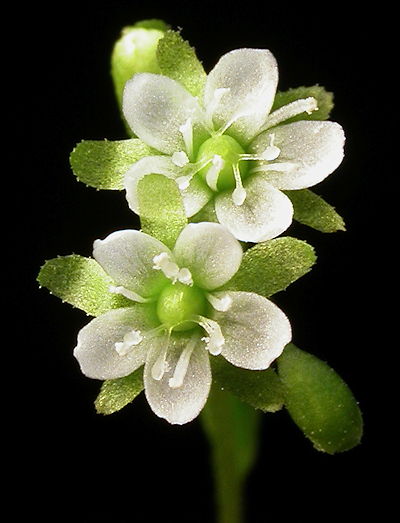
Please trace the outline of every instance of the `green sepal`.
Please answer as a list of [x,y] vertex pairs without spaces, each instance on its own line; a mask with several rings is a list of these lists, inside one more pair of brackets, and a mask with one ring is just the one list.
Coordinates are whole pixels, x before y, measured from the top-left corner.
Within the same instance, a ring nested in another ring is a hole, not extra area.
[[202,65],[198,59],[194,50],[187,41],[182,38],[179,32],[170,30],[165,33],[163,38],[159,40],[157,50],[157,57],[159,66],[163,75],[167,76],[175,80],[181,84],[194,96],[198,96],[202,94],[206,79],[206,74]]
[[114,379],[107,380],[103,382],[99,393],[95,401],[95,407],[98,414],[108,415],[117,412],[130,403],[144,390],[143,377],[143,368],[141,367],[128,376]]
[[84,140],[77,145],[70,155],[70,164],[73,171],[78,180],[88,185],[97,189],[120,190],[124,189],[124,176],[131,165],[141,158],[151,155],[158,154],[155,150],[148,146],[138,139],[126,139],[128,140],[110,141],[106,141]]
[[334,106],[333,99],[333,93],[325,90],[325,88],[318,85],[313,86],[292,88],[283,92],[278,91],[276,94],[271,112],[287,104],[302,98],[312,97],[316,99],[318,109],[309,113],[304,112],[285,121],[284,124],[302,120],[327,120]]
[[331,454],[348,450],[359,444],[362,436],[363,424],[361,412],[355,399],[349,388],[339,375],[324,362],[316,357],[289,344],[278,359],[278,373],[285,386],[285,406],[293,420],[303,432],[311,441],[316,449]]
[[280,291],[284,290],[292,283],[309,272],[316,260],[314,248],[306,242],[292,237],[282,237],[257,244],[244,252],[240,268],[233,278],[224,286],[225,290],[254,292],[263,296],[268,297]]
[[114,283],[94,259],[72,254],[74,255],[62,256],[46,261],[40,271],[37,279],[40,285],[47,288],[50,292],[60,298],[64,302],[66,302],[84,311],[91,316],[98,316],[114,308],[131,306],[133,302],[120,295],[114,294],[109,292],[109,287]]
[[122,105],[122,97],[125,84],[135,73],[143,72],[156,73],[161,73],[156,54],[158,42],[168,28],[167,24],[161,20],[154,19],[141,21],[132,26],[124,27],[119,38],[115,43],[111,55],[111,74],[114,85],[115,93],[120,109]]
[[262,410],[264,412],[275,412],[281,409],[284,403],[284,388],[282,383],[275,371],[271,368],[264,370],[258,371],[242,369],[231,364],[222,357],[215,357],[211,359],[213,379],[221,389],[229,391],[242,401],[250,405],[254,408]]
[[187,224],[187,220],[180,191],[175,181],[162,175],[152,174],[143,177],[138,183],[137,193],[139,206],[139,212],[142,231],[158,239],[170,248],[174,248],[175,242],[181,231]]
[[321,232],[328,233],[346,230],[344,220],[336,211],[334,207],[327,203],[324,199],[307,189],[300,190],[284,191],[291,201],[294,209],[294,219],[303,224],[311,227]]
[[212,198],[198,213],[191,217],[189,221],[194,223],[205,222],[213,222],[218,223],[218,220],[215,209],[215,203]]

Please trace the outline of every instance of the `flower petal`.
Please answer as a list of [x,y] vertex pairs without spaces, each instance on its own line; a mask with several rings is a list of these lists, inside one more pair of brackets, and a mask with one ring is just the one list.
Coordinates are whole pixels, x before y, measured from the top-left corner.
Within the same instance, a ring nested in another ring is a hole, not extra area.
[[123,341],[125,335],[135,330],[142,333],[154,327],[156,323],[153,310],[148,305],[138,304],[133,307],[116,309],[110,311],[94,319],[79,331],[77,345],[74,350],[74,355],[77,359],[84,374],[91,378],[103,380],[117,378],[128,375],[144,364],[149,346],[149,342],[142,341],[136,345],[126,354],[122,356],[117,352],[115,344]]
[[[265,175],[267,180],[277,188],[285,190],[295,190],[310,187],[320,182],[336,169],[340,165],[344,154],[343,150],[345,139],[344,132],[341,126],[335,122],[317,121],[300,121],[272,128],[258,136],[251,145],[252,152],[258,153],[263,151],[270,144],[270,136],[274,134],[274,143],[281,151],[279,157],[272,163],[288,163],[288,169],[283,171],[274,171],[271,166],[266,165]],[[261,164],[258,169],[264,170]]]
[[128,123],[134,132],[142,141],[160,151],[169,154],[177,151],[186,150],[184,137],[180,128],[190,119],[195,131],[200,131],[203,127],[203,114],[197,100],[176,81],[162,75],[147,73],[137,73],[126,84],[123,96],[123,113]]
[[[199,333],[198,341],[192,353],[182,385],[177,388],[172,388],[169,383],[173,375],[182,352],[190,341],[188,337],[171,336],[167,359],[167,369],[160,380],[155,380],[152,376],[152,369],[159,356],[161,348],[153,346],[149,353],[144,370],[144,380],[146,397],[151,408],[155,414],[173,424],[184,424],[194,419],[199,414],[206,402],[209,392],[212,380],[208,353],[201,342]],[[156,340],[161,341],[163,337]]]
[[124,181],[124,185],[126,192],[126,196],[130,209],[134,211],[136,214],[140,214],[137,187],[139,181],[145,176],[151,174],[159,174],[173,179],[179,176],[181,169],[173,163],[170,157],[164,156],[148,156],[134,163],[125,174]]
[[222,355],[232,364],[246,369],[261,370],[268,368],[272,361],[281,354],[285,346],[291,339],[291,326],[285,314],[271,301],[255,293],[243,292],[224,292],[223,296],[228,295],[232,300],[230,308],[225,312],[214,311],[213,318],[219,325],[225,340],[222,350]]
[[177,240],[173,251],[177,264],[181,267],[187,267],[191,272],[194,283],[205,289],[212,290],[221,286],[232,278],[239,268],[243,254],[241,245],[221,224],[203,222],[201,223],[190,223],[183,229]]
[[158,292],[167,281],[161,271],[158,271],[153,268],[154,263],[153,258],[163,252],[170,254],[170,250],[162,243],[156,239],[144,233],[134,230],[123,230],[112,233],[103,240],[95,240],[94,246],[93,256],[106,272],[114,281],[117,286],[121,286],[138,294],[144,298],[151,296]]
[[278,71],[275,58],[270,51],[261,49],[238,49],[225,54],[209,74],[206,83],[204,95],[204,103],[207,111],[211,113],[214,124],[217,128],[223,127],[234,121],[227,132],[232,135],[247,142],[255,136],[265,121],[273,102],[278,80]]
[[228,191],[218,195],[215,200],[215,209],[219,222],[226,227],[238,240],[255,243],[274,238],[283,232],[290,226],[293,215],[293,207],[288,197],[269,183],[264,175],[256,174],[245,180],[244,186],[246,191],[246,197],[242,205],[236,205],[233,200],[232,193]]
[[200,176],[194,176],[186,189],[181,190],[181,193],[185,210],[186,216],[190,218],[200,211],[211,199],[213,196],[213,191],[205,184]]

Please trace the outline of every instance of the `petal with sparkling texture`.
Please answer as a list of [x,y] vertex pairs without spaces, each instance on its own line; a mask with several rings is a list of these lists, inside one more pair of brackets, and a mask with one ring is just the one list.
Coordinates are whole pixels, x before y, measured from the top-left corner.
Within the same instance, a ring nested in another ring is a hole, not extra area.
[[231,305],[226,312],[214,311],[213,318],[219,325],[225,340],[221,354],[231,363],[236,366],[252,370],[262,370],[267,368],[282,352],[287,343],[291,341],[291,328],[288,318],[273,302],[257,294],[245,292],[226,292],[222,294],[231,298]]
[[170,424],[184,424],[196,418],[206,403],[212,380],[208,353],[201,341],[201,334],[199,331],[198,336],[186,365],[185,373],[182,384],[178,387],[171,386],[177,367],[182,361],[182,354],[191,341],[189,337],[179,337],[173,334],[170,339],[166,359],[165,370],[160,380],[154,379],[152,369],[158,360],[160,352],[163,348],[160,344],[164,338],[157,338],[158,346],[153,346],[149,353],[144,370],[144,376],[145,392],[148,403],[156,415],[167,420]]
[[185,210],[186,216],[191,217],[197,213],[210,201],[213,196],[212,190],[203,181],[200,176],[194,176],[190,182],[187,188],[181,189],[181,193]]
[[128,375],[144,364],[149,347],[151,342],[143,340],[135,344],[125,355],[121,355],[117,350],[116,344],[124,342],[124,337],[135,331],[142,334],[157,325],[153,311],[149,305],[138,304],[133,307],[114,309],[94,319],[79,331],[77,345],[74,350],[74,355],[78,361],[82,371],[87,377],[101,380],[114,379]]
[[241,245],[229,232],[226,228],[219,224],[213,223],[202,222],[188,224],[182,231],[177,239],[173,252],[177,263],[181,267],[187,267],[190,271],[195,284],[205,289],[210,290],[216,289],[230,280],[240,267],[243,253]]
[[238,240],[256,243],[274,238],[286,230],[291,225],[293,214],[293,207],[288,197],[269,183],[264,174],[254,174],[243,182],[246,193],[246,197],[242,205],[238,205],[234,202],[231,191],[227,191],[218,195],[215,200],[215,209],[219,222],[227,228]]
[[93,256],[106,272],[114,281],[117,286],[121,286],[145,298],[152,296],[158,292],[167,281],[161,271],[154,270],[153,258],[163,252],[170,254],[170,250],[160,241],[142,232],[135,230],[120,230],[112,233],[103,240],[95,240],[94,245]]
[[222,56],[207,78],[204,95],[204,101],[206,112],[213,122],[216,129],[223,128],[232,123],[229,127],[227,133],[246,142],[252,139],[264,123],[273,103],[278,80],[278,71],[275,58],[270,51],[262,49],[248,49],[244,48],[232,51]]
[[[341,126],[335,122],[325,121],[299,121],[272,128],[260,134],[251,145],[251,151],[255,153],[262,152],[269,144],[271,135],[274,135],[274,145],[280,149],[279,157],[269,165],[260,163],[255,169],[265,173],[267,180],[276,187],[283,190],[294,190],[308,188],[322,181],[338,167],[343,159],[345,138],[344,132]],[[288,166],[282,170],[278,167],[280,163]],[[273,164],[277,164],[278,169],[274,170]]]
[[197,100],[176,81],[162,75],[147,73],[137,73],[126,84],[123,96],[123,113],[128,123],[134,132],[142,141],[161,152],[168,154],[183,150],[189,154],[181,128],[190,120],[195,133],[199,132],[204,127],[203,123],[204,117]]

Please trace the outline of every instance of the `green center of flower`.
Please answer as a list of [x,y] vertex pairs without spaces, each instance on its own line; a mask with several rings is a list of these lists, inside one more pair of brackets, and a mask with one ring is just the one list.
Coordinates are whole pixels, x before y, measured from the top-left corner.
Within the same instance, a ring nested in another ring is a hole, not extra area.
[[157,312],[160,322],[176,331],[184,331],[192,329],[197,325],[188,318],[195,316],[203,315],[206,312],[207,302],[204,292],[195,286],[190,286],[177,282],[167,285],[162,291],[159,296],[157,304]]
[[[237,185],[237,181],[235,175],[235,168],[237,171],[240,158],[245,152],[241,145],[234,139],[227,135],[221,135],[212,137],[206,140],[200,147],[197,156],[197,162],[205,162],[217,157],[220,161],[220,165],[207,166],[200,170],[200,174],[212,189],[214,184],[218,190],[231,189]],[[248,169],[246,163],[241,162],[240,175],[242,178],[246,176]],[[216,180],[210,179],[210,173],[214,172]]]

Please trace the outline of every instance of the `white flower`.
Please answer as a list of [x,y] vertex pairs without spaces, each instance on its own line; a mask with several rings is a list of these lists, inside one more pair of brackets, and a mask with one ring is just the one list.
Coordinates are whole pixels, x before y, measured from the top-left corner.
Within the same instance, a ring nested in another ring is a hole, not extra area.
[[94,319],[79,332],[77,345],[74,352],[84,374],[88,377],[103,380],[127,376],[144,364],[145,393],[150,406],[157,415],[175,424],[183,424],[196,417],[206,402],[212,380],[209,355],[221,355],[236,366],[256,370],[266,369],[291,339],[291,329],[288,319],[276,305],[262,296],[248,292],[218,291],[237,271],[241,263],[242,251],[240,244],[222,225],[214,223],[188,224],[180,234],[172,251],[155,238],[136,230],[125,230],[112,233],[105,240],[95,240],[93,255],[115,283],[109,291],[122,294],[134,302],[131,307],[114,309]]
[[151,173],[163,175],[175,179],[181,191],[187,216],[192,217],[209,201],[213,199],[218,220],[240,241],[258,242],[273,238],[286,230],[292,221],[293,209],[289,199],[281,190],[303,189],[317,184],[338,167],[343,157],[344,134],[340,124],[327,121],[298,121],[282,125],[285,120],[302,113],[309,113],[317,109],[316,100],[311,97],[295,101],[269,114],[274,100],[278,79],[276,60],[268,50],[252,49],[238,49],[224,55],[207,77],[202,102],[190,94],[177,82],[162,75],[143,73],[136,74],[125,86],[123,101],[124,116],[134,132],[142,141],[159,151],[161,155],[145,157],[133,165],[125,175],[125,188],[130,208],[138,214],[137,183],[142,177]]

